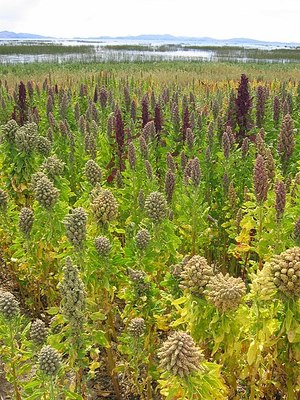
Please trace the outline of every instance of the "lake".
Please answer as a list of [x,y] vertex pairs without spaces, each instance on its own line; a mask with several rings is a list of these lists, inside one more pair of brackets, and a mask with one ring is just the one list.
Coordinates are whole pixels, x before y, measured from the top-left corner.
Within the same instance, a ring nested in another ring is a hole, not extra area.
[[8,64],[42,62],[48,62],[63,63],[72,61],[83,62],[124,62],[175,61],[179,60],[186,61],[223,61],[246,62],[262,62],[275,63],[300,62],[300,51],[296,48],[283,48],[271,46],[226,46],[217,46],[213,44],[192,42],[187,41],[183,42],[148,41],[112,40],[72,40],[68,39],[42,40],[21,40],[0,40],[0,64]]

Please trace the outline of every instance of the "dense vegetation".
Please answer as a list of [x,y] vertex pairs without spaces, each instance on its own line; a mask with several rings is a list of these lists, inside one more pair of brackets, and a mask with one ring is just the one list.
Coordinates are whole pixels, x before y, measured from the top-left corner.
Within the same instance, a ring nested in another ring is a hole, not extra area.
[[1,274],[0,303],[0,354],[9,386],[5,386],[14,399],[189,399],[279,399],[296,400],[300,393],[300,201],[299,148],[300,75],[298,66],[252,65],[239,66],[234,64],[142,64],[78,64],[1,67],[0,104],[0,237]]
[[23,54],[30,54],[34,55],[43,54],[69,54],[78,53],[83,54],[88,53],[92,53],[94,49],[93,46],[85,45],[68,45],[68,46],[60,44],[48,43],[37,43],[33,44],[26,44],[28,45],[20,44],[16,44],[12,45],[10,44],[6,44],[0,45],[0,55]]

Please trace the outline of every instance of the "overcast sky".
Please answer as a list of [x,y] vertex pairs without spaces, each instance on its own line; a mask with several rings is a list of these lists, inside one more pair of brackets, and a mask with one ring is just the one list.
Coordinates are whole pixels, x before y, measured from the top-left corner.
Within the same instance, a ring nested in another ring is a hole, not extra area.
[[59,37],[90,36],[99,36],[106,35],[110,36],[148,34],[166,34],[202,37],[206,36],[223,39],[235,37],[244,37],[256,39],[290,42],[300,42],[300,0],[163,0],[0,0],[0,30],[41,34]]

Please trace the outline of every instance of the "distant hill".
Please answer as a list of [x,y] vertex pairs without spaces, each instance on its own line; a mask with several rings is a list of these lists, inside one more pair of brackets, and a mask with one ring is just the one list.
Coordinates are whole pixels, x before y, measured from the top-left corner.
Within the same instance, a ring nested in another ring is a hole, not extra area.
[[51,37],[39,35],[28,33],[17,33],[9,31],[1,31],[0,34],[0,39],[47,39],[51,38]]
[[[64,38],[70,40],[113,40],[136,41],[143,41],[147,42],[160,41],[172,43],[193,43],[205,46],[224,46],[228,45],[233,46],[252,46],[250,47],[265,46],[290,47],[299,46],[299,43],[291,42],[275,42],[251,39],[249,38],[240,38],[218,39],[207,37],[199,37],[177,36],[166,34],[141,34],[143,35],[127,36],[109,36],[87,37],[82,37]],[[0,39],[57,39],[49,36],[45,36],[29,33],[18,33],[7,31],[0,31]]]
[[247,38],[240,38],[218,39],[213,38],[209,37],[197,37],[179,36],[175,36],[167,34],[158,35],[150,34],[142,34],[144,35],[128,36],[105,36],[82,38],[77,37],[73,39],[109,40],[113,40],[136,41],[155,41],[174,42],[178,43],[179,42],[195,42],[201,45],[211,45],[222,46],[226,45],[237,46],[282,46],[280,47],[289,46],[299,46],[299,43],[291,42],[274,42],[268,41],[258,40]]

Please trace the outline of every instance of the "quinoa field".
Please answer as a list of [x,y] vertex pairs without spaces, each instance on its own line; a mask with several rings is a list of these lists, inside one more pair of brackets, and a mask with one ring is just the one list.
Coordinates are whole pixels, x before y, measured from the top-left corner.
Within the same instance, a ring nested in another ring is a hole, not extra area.
[[300,400],[300,64],[178,62],[83,63],[0,65],[0,399],[29,400],[153,400]]

